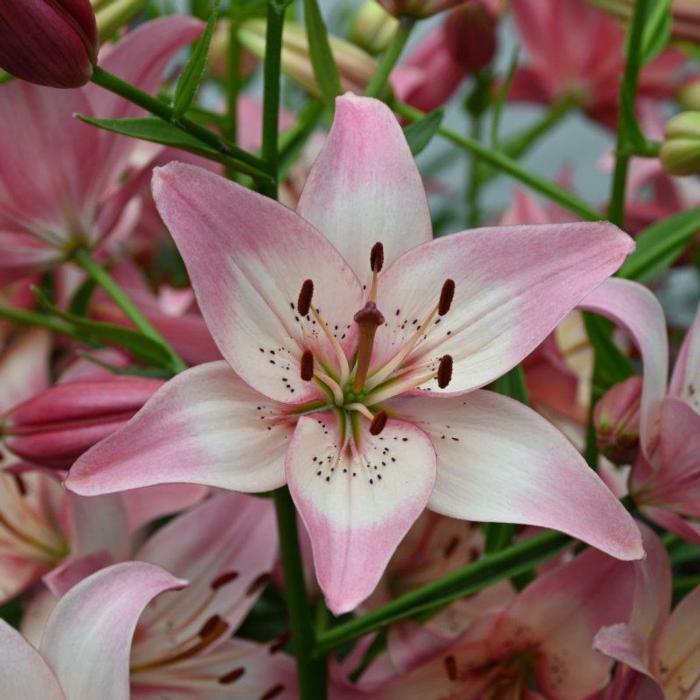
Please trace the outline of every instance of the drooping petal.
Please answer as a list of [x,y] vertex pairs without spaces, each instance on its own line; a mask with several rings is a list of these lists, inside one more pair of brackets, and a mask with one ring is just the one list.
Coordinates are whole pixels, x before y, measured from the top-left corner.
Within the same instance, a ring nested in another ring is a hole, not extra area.
[[125,559],[129,553],[130,541],[126,510],[120,494],[113,494],[85,497],[74,494],[67,494],[69,526],[71,531],[72,554],[80,556],[100,552],[108,552],[117,560]]
[[279,410],[279,406],[252,390],[240,380],[225,362],[221,361],[189,369],[166,383],[124,427],[85,453],[73,466],[65,485],[71,490],[82,495],[94,495],[166,483],[193,483],[245,491],[264,491],[276,488],[284,483],[284,454],[292,428]]
[[187,266],[203,315],[225,359],[248,384],[275,400],[290,403],[309,401],[324,396],[315,384],[301,380],[299,362],[304,349],[312,349],[318,361],[337,368],[336,354],[313,316],[298,317],[296,307],[302,285],[307,278],[314,282],[313,304],[343,346],[349,347],[356,334],[352,316],[363,304],[362,290],[355,275],[328,241],[306,221],[281,205],[200,168],[179,163],[172,163],[155,171],[153,183],[154,195],[159,211],[175,240]]
[[351,610],[372,592],[397,546],[427,503],[435,478],[435,452],[428,436],[414,425],[391,419],[380,435],[370,436],[367,421],[363,421],[357,441],[349,454],[336,418],[331,414],[313,414],[300,419],[289,447],[285,467],[287,480],[294,502],[310,535],[317,578],[331,610],[337,614]]
[[106,698],[113,700],[129,700],[129,661],[133,634],[139,617],[147,604],[162,592],[182,587],[184,583],[158,567],[142,562],[127,562],[103,569],[75,586],[60,600],[49,619],[40,644],[40,651],[59,680],[66,695],[69,699]]
[[434,401],[421,397],[405,398],[391,405],[398,415],[415,421],[431,435],[438,455],[437,479],[429,504],[431,509],[448,516],[476,521],[522,523],[557,529],[580,539],[619,559],[636,559],[643,555],[640,534],[634,521],[566,438],[549,423],[529,408],[513,400],[488,391],[476,391],[466,396]]
[[308,177],[297,208],[298,213],[322,232],[341,253],[360,279],[365,283],[370,277],[370,251],[375,242],[382,242],[387,266],[407,250],[432,239],[432,224],[423,183],[399,123],[389,108],[377,99],[358,97],[349,93],[336,99],[336,111],[331,131]]
[[439,389],[436,381],[423,385],[433,393],[461,393],[484,385],[509,370],[537,347],[571,309],[618,268],[633,246],[632,240],[613,225],[602,223],[573,223],[568,224],[482,228],[440,238],[410,251],[400,258],[380,277],[377,305],[387,319],[387,325],[378,329],[372,362],[373,370],[387,361],[415,334],[438,303],[444,282],[449,278],[455,282],[454,298],[447,314],[433,317],[421,334],[418,344],[404,364],[431,369],[444,354],[452,355],[454,364],[451,382],[446,389]]
[[640,284],[622,279],[610,279],[584,298],[580,304],[580,308],[602,314],[620,325],[628,332],[639,349],[644,363],[644,369],[642,403],[640,411],[642,446],[647,450],[657,431],[660,403],[666,391],[668,364],[668,345],[665,318],[661,307],[654,294]]
[[[277,540],[274,512],[270,501],[240,494],[232,493],[218,495],[187,513],[176,518],[150,538],[134,557],[155,564],[179,577],[190,581],[189,587],[168,601],[165,596],[145,612],[140,625],[148,626],[151,619],[168,631],[167,622],[193,618],[192,611],[199,611],[190,625],[177,631],[186,638],[195,633],[212,614],[220,614],[234,630],[238,627],[262,591],[262,585],[257,585],[271,572],[277,556]],[[212,587],[223,575],[232,579],[220,586],[208,605],[202,605],[211,595]],[[169,632],[168,636],[176,643],[178,634]]]
[[0,648],[2,648],[2,658],[0,662],[0,685],[4,697],[16,700],[66,700],[56,677],[41,655],[20,634],[3,620],[0,620]]

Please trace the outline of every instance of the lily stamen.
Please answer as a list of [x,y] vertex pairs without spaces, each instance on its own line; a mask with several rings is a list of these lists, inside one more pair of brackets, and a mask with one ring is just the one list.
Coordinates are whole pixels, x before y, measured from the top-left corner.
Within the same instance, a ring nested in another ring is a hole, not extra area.
[[376,242],[372,248],[370,254],[370,266],[372,273],[372,278],[369,296],[369,299],[376,302],[377,292],[377,284],[378,274],[383,267],[384,261],[384,251],[382,242]]

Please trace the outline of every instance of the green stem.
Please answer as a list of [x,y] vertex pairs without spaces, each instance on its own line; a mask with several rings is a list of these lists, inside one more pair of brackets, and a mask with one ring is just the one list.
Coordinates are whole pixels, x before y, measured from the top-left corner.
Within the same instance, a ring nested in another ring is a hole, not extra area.
[[548,531],[496,553],[485,556],[476,562],[446,576],[439,580],[420,587],[393,600],[381,608],[334,627],[319,636],[317,642],[317,652],[322,653],[351,641],[363,635],[381,629],[394,622],[432,610],[485,587],[497,581],[514,576],[530,569],[553,555],[569,542],[569,537],[558,532]]
[[[306,588],[303,565],[298,536],[296,511],[288,489],[284,487],[274,493],[286,598],[298,675],[300,700],[324,700],[326,696],[326,665],[324,656],[315,656],[316,634],[314,627],[314,616]],[[285,9],[289,3],[282,0],[267,0],[267,29],[264,67],[262,156],[273,179],[271,184],[265,184],[261,191],[269,197],[277,199],[279,175],[279,119],[282,39]]]
[[[479,175],[480,160],[472,153],[469,165],[469,174],[467,186],[467,224],[468,228],[474,228],[480,225],[481,219],[480,199],[479,198],[482,179]],[[472,114],[470,118],[470,138],[476,141],[481,141],[482,131],[482,118],[481,114]]]
[[186,365],[173,349],[147,319],[108,272],[92,258],[89,252],[83,249],[79,249],[75,253],[73,259],[112,299],[124,313],[144,335],[159,343],[167,352],[170,357],[171,369],[175,372],[186,370]]
[[238,0],[231,0],[229,11],[229,23],[226,78],[226,88],[228,121],[225,133],[231,143],[236,144],[238,136],[238,115],[237,111],[238,97],[242,86],[241,75],[241,48],[238,40],[239,4]]
[[[445,127],[441,127],[437,130],[440,135],[461,148],[471,152],[484,161],[504,172],[509,174],[516,179],[547,198],[559,204],[584,219],[594,221],[600,220],[600,214],[581,198],[556,184],[520,166],[517,162],[500,152],[491,150],[473,139],[461,135]],[[416,120],[426,115],[422,111],[400,102],[396,101],[392,105],[401,116]]]
[[326,696],[326,681],[325,660],[321,657],[314,657],[313,652],[316,639],[314,627],[314,615],[310,605],[304,577],[303,564],[298,542],[296,511],[287,488],[283,487],[274,493],[275,504],[285,587],[285,592],[292,633],[292,641],[299,677],[299,700],[323,700]]
[[369,84],[366,89],[365,94],[371,97],[377,97],[381,95],[386,87],[390,75],[401,55],[411,34],[416,22],[415,18],[408,16],[401,16],[397,30],[390,44],[382,55],[376,71],[371,79]]
[[628,129],[629,121],[635,119],[634,108],[639,76],[641,69],[641,53],[645,22],[647,17],[648,0],[636,0],[628,31],[627,60],[620,90],[620,121],[618,127],[618,135],[615,167],[612,180],[608,217],[611,222],[624,228],[625,198],[630,156],[627,150],[628,144]]
[[227,142],[213,132],[184,116],[176,118],[172,107],[161,100],[146,93],[118,77],[96,66],[91,77],[92,82],[116,94],[141,107],[152,114],[176,126],[234,161],[238,169],[262,181],[269,181],[269,176],[259,158]]

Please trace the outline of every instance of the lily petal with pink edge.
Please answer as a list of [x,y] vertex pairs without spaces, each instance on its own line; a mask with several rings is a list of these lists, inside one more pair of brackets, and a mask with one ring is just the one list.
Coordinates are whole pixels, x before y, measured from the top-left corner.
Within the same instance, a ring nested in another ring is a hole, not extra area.
[[[371,593],[393,551],[426,504],[447,509],[433,493],[434,484],[446,484],[460,468],[460,492],[451,505],[465,518],[483,512],[484,518],[558,527],[624,560],[643,555],[635,522],[561,437],[564,458],[557,463],[546,441],[559,443],[558,434],[524,409],[497,403],[486,421],[469,418],[470,442],[485,446],[476,457],[488,456],[489,472],[470,460],[453,466],[443,461],[441,441],[457,437],[464,395],[488,383],[516,365],[545,339],[564,316],[620,266],[634,245],[627,235],[606,222],[478,229],[432,240],[421,180],[395,116],[380,101],[348,95],[338,98],[334,127],[311,172],[300,203],[300,214],[203,169],[174,162],[154,172],[154,196],[160,213],[185,260],[199,306],[225,361],[187,370],[161,388],[127,426],[86,453],[73,466],[66,485],[77,492],[92,495],[159,483],[191,482],[245,491],[265,491],[287,483],[311,538],[317,577],[334,613],[348,612]],[[527,462],[514,458],[518,449],[532,442]],[[469,493],[470,480],[479,483],[478,499]],[[504,422],[515,431],[509,438],[498,427]],[[466,396],[478,406],[493,399]],[[418,395],[410,418],[405,404]],[[507,484],[507,498],[498,493]]]

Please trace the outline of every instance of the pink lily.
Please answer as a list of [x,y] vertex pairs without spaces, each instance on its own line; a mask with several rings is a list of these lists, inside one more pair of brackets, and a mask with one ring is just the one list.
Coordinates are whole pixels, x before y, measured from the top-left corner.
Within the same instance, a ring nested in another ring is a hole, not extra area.
[[[0,232],[0,287],[12,281],[56,265],[64,260],[79,246],[95,247],[111,234],[129,229],[135,223],[136,207],[127,205],[134,193],[119,180],[137,142],[82,123],[72,116],[77,113],[106,118],[121,118],[135,115],[139,111],[124,100],[93,85],[73,90],[56,90],[14,80],[0,89],[0,121],[4,125],[0,135]],[[106,52],[100,62],[103,67],[147,91],[153,91],[160,84],[164,70],[175,53],[196,38],[202,30],[201,22],[187,18],[168,18],[143,25]],[[36,168],[39,163],[59,163],[61,168]]]
[[431,651],[431,632],[414,625],[414,640],[400,640],[405,647],[400,653],[392,652],[393,659],[404,658],[407,663],[400,674],[392,680],[370,684],[363,680],[355,689],[339,688],[336,695],[339,700],[360,700],[363,696],[386,700],[439,700],[446,699],[484,700],[488,698],[528,700],[585,700],[608,683],[612,661],[592,649],[594,637],[601,627],[629,619],[634,582],[634,568],[591,549],[574,559],[539,577],[499,610],[491,610],[474,619],[464,633],[448,644],[435,640]]
[[596,700],[694,700],[700,697],[700,587],[691,592],[671,611],[671,571],[668,555],[660,540],[649,530],[644,530],[646,560],[635,564],[636,580],[632,614],[629,622],[605,627],[595,637],[595,648],[619,662],[613,682]]
[[[550,104],[563,100],[576,100],[590,117],[612,128],[616,128],[619,105],[619,84],[624,68],[624,31],[614,19],[582,0],[513,0],[513,10],[517,28],[529,56],[529,63],[516,71],[509,95],[510,100]],[[685,59],[679,52],[667,51],[646,66],[642,72],[638,94],[656,99],[671,96],[680,83],[677,74]]]
[[537,414],[509,399],[479,389],[527,356],[575,305],[619,266],[632,247],[630,238],[608,223],[479,229],[431,241],[430,217],[420,176],[394,114],[379,101],[347,95],[338,99],[334,126],[308,178],[297,213],[202,169],[175,163],[155,172],[155,200],[186,262],[200,308],[225,361],[192,368],[168,382],[124,428],[82,456],[70,471],[67,487],[86,496],[166,482],[194,482],[243,491],[266,491],[287,483],[310,536],[318,581],[334,613],[350,610],[370,594],[399,542],[425,507],[461,519],[529,523],[558,528],[624,559],[642,555],[637,526],[567,440]]
[[[270,502],[238,494],[225,494],[216,496],[177,518],[151,536],[133,555],[134,560],[159,567],[189,582],[184,590],[161,596],[140,613],[130,645],[130,683],[132,700],[144,700],[174,694],[178,697],[212,700],[233,694],[258,699],[268,693],[270,698],[293,698],[295,686],[293,660],[277,650],[279,644],[263,645],[230,638],[251,609],[270,578],[270,572],[277,557],[277,542],[273,508]],[[47,582],[53,592],[67,597],[92,577],[94,570],[104,566],[105,559],[85,557],[51,575]],[[56,605],[62,607],[64,597]]]

